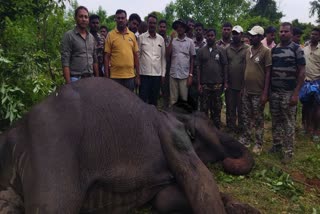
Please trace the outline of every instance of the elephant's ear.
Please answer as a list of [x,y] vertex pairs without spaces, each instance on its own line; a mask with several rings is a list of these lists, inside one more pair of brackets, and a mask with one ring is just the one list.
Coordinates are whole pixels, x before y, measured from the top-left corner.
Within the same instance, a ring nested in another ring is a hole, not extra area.
[[163,152],[171,171],[175,177],[178,184],[182,189],[186,196],[191,206],[194,213],[209,214],[218,213],[224,214],[225,210],[219,192],[216,182],[213,179],[212,175],[196,154],[191,143],[190,139],[185,130],[184,125],[171,115],[165,113],[159,119],[161,122],[158,128],[159,132],[159,136]]

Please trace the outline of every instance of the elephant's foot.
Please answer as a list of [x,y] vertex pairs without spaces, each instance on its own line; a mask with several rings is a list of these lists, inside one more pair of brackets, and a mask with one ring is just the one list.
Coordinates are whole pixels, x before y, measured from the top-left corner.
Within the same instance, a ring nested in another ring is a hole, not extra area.
[[191,207],[188,202],[187,199],[180,189],[179,189],[177,185],[170,185],[159,192],[155,197],[152,202],[152,213],[155,214],[187,214],[191,214]]
[[229,214],[260,214],[261,212],[248,204],[242,203],[233,199],[232,197],[224,193],[221,193],[221,197],[225,207],[226,212]]

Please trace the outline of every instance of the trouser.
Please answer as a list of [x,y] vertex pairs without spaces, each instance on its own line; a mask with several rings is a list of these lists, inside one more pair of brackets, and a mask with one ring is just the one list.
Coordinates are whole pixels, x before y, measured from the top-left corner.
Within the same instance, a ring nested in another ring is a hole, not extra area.
[[161,81],[161,76],[156,76],[140,75],[140,79],[139,96],[144,102],[157,106],[157,101],[159,96]]
[[175,104],[177,102],[179,98],[184,101],[187,101],[188,95],[187,79],[178,79],[171,77],[170,78],[170,104],[171,106]]
[[214,124],[217,128],[221,128],[221,117],[222,101],[223,85],[221,84],[205,84],[203,85],[202,86],[202,93],[200,97],[200,111],[204,112],[206,114],[213,120]]
[[161,90],[163,105],[164,108],[168,108],[170,103],[170,85],[169,87],[170,78],[168,68],[166,71],[165,79],[163,84],[161,84]]
[[254,132],[255,139],[254,141],[256,145],[262,146],[263,142],[264,130],[264,105],[261,105],[260,99],[261,95],[255,95],[246,93],[245,90],[242,96],[242,111],[243,129],[243,133],[241,137],[242,141],[244,141],[240,143],[249,144],[252,142],[253,129],[254,127],[255,133]]
[[199,103],[199,99],[198,84],[197,76],[195,75],[194,74],[192,84],[189,88],[188,93],[188,102],[191,106],[194,111],[198,110]]
[[75,82],[81,79],[92,77],[93,77],[93,74],[89,73],[84,73],[86,74],[78,75],[72,75],[71,73],[70,77],[70,81],[72,82]]
[[[242,110],[241,92],[242,91],[229,88],[225,91],[226,111],[226,123],[228,128],[235,131],[238,129],[239,131],[243,130]],[[238,120],[238,128],[236,124],[236,123]]]
[[273,145],[276,146],[282,145],[285,153],[293,154],[293,148],[295,133],[295,124],[296,110],[297,106],[291,106],[289,105],[291,98],[293,92],[271,92],[270,99],[270,109],[272,117],[272,129]]
[[118,83],[127,88],[133,92],[135,87],[134,79],[136,78],[121,79],[117,78],[112,78],[112,80],[116,81]]

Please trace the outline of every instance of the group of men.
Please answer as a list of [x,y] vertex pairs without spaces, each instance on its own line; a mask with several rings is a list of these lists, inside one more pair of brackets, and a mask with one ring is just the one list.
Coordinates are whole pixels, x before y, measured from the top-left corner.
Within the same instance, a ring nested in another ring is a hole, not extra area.
[[[258,154],[262,151],[264,126],[264,110],[265,104],[269,99],[272,118],[273,146],[269,152],[278,152],[282,151],[284,164],[292,159],[298,96],[305,79],[305,67],[307,58],[307,81],[320,80],[320,53],[318,49],[318,42],[320,38],[320,29],[313,29],[310,44],[306,48],[306,59],[301,46],[292,41],[293,33],[293,28],[291,24],[286,22],[282,23],[279,30],[280,44],[275,44],[274,40],[276,31],[275,27],[269,27],[265,30],[260,26],[255,26],[248,32],[250,45],[243,42],[244,31],[240,25],[233,26],[229,23],[224,23],[222,27],[222,38],[216,42],[216,30],[211,28],[207,29],[200,23],[196,23],[191,19],[186,22],[180,19],[176,20],[172,26],[174,30],[169,37],[166,33],[167,24],[165,20],[157,20],[156,15],[149,14],[144,24],[138,14],[131,14],[127,22],[127,12],[119,8],[115,13],[116,28],[105,35],[106,28],[99,31],[99,18],[96,14],[89,17],[88,9],[80,5],[75,12],[76,28],[65,33],[62,42],[62,59],[63,71],[66,83],[93,76],[104,76],[117,82],[132,91],[136,90],[143,101],[156,106],[160,91],[163,97],[163,103],[165,107],[173,105],[179,100],[188,101],[194,110],[199,110],[204,112],[211,117],[216,128],[221,128],[222,93],[225,93],[226,109],[226,121],[227,127],[231,132],[242,132],[239,141],[247,146],[253,145],[252,151]],[[312,106],[306,105],[306,112],[311,112]],[[313,134],[317,135],[318,127],[314,127]],[[90,32],[86,29],[90,25]],[[305,118],[311,118],[308,114]]]

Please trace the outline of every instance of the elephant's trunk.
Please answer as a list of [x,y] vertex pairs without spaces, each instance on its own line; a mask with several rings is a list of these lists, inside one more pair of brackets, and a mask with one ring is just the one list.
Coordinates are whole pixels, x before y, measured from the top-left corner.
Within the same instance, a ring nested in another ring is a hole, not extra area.
[[228,173],[235,175],[241,175],[248,174],[252,169],[254,164],[254,160],[251,154],[247,148],[243,146],[241,147],[240,145],[240,149],[239,153],[242,155],[239,157],[228,157],[224,159],[222,163],[224,170]]

